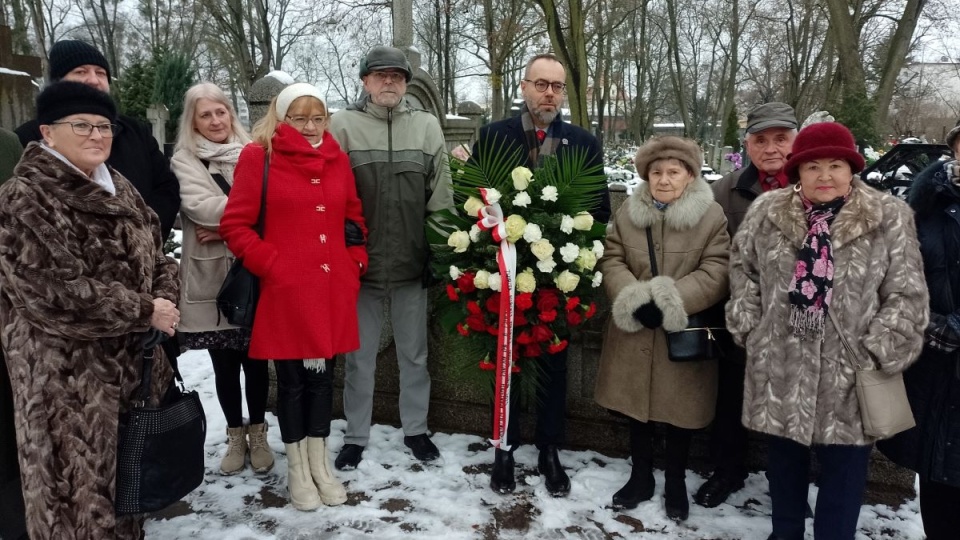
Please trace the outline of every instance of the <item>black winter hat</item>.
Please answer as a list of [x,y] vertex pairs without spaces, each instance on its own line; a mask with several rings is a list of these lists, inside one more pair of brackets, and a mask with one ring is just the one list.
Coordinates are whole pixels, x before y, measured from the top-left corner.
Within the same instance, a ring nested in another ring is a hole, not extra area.
[[116,106],[111,96],[83,83],[68,81],[59,81],[48,86],[38,95],[36,103],[38,124],[49,125],[60,119],[73,114],[95,114],[105,117],[111,122],[115,122],[117,114]]
[[105,57],[99,50],[83,41],[75,40],[61,40],[54,44],[49,53],[49,75],[52,81],[60,80],[71,71],[81,65],[94,65],[102,67],[106,70],[108,78],[110,78],[110,67]]
[[403,52],[397,48],[384,46],[376,46],[369,51],[360,64],[360,77],[361,79],[373,71],[391,69],[398,69],[404,71],[406,75],[406,82],[409,83],[412,78],[412,70],[408,60]]

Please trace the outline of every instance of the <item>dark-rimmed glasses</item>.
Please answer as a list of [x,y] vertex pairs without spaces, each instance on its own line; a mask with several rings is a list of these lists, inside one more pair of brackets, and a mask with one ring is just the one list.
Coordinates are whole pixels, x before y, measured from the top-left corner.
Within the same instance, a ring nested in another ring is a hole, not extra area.
[[75,134],[82,137],[88,137],[92,134],[94,127],[98,130],[101,136],[105,138],[110,138],[114,136],[117,126],[111,123],[97,124],[81,121],[75,122],[52,122],[51,125],[70,125]]
[[548,88],[552,89],[555,94],[564,94],[566,91],[566,84],[561,82],[553,82],[542,79],[533,80],[523,79],[525,81],[533,84],[537,91],[541,92],[545,92]]

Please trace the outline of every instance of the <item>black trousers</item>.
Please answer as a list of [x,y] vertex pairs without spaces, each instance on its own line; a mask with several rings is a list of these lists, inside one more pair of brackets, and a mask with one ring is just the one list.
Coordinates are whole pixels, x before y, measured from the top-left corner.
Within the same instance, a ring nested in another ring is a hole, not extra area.
[[[561,446],[565,441],[568,348],[556,354],[544,354],[535,360],[540,371],[539,385],[536,398],[536,417],[535,444],[541,450],[548,446]],[[511,393],[510,414],[507,437],[508,444],[513,447],[521,443],[519,422],[520,418],[519,393],[515,388]],[[534,367],[528,365],[528,370]],[[522,371],[518,376],[523,376]]]
[[955,540],[960,534],[960,487],[952,486],[921,478],[919,496],[921,516],[927,540]]
[[264,422],[269,386],[268,361],[262,360],[250,359],[245,352],[231,349],[209,349],[209,353],[211,358],[215,376],[215,384],[219,403],[230,428],[237,428],[243,425],[242,407],[243,395],[240,382],[240,370],[244,371],[247,405],[250,424],[260,424]]
[[[746,460],[748,448],[748,431],[742,424],[741,418],[743,405],[745,362],[740,358],[723,358],[719,363],[718,394],[715,417],[711,433],[710,448],[715,467],[714,473],[733,478],[746,479],[748,475]],[[745,352],[741,349],[736,349],[737,357]]]
[[300,441],[306,437],[317,437],[324,438],[329,436],[332,411],[334,359],[328,359],[324,372],[305,368],[302,360],[275,360],[274,365],[276,370],[278,387],[277,405],[279,425],[283,442],[289,444]]
[[2,352],[0,352],[0,538],[7,539],[26,538],[25,511],[20,473],[14,416],[13,398],[11,385],[5,361]]

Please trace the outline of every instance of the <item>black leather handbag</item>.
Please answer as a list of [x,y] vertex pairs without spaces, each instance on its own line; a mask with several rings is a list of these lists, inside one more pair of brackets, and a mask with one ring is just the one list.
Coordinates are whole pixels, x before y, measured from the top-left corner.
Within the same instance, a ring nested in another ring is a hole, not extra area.
[[[219,312],[223,315],[230,324],[244,328],[252,329],[260,293],[259,278],[244,267],[240,258],[234,260],[229,269],[222,285],[216,297],[216,301]],[[264,234],[266,198],[269,163],[269,155],[265,158],[263,174],[261,201],[257,224],[258,235],[262,238]],[[229,196],[229,186],[215,178],[223,191]]]
[[141,514],[160,510],[179,500],[201,484],[204,477],[206,422],[204,411],[197,392],[185,390],[175,359],[169,359],[175,375],[157,408],[149,407],[150,386],[156,343],[146,345],[143,351],[143,369],[138,399],[129,411],[120,415],[118,442],[115,509],[117,515]]
[[[719,359],[723,357],[723,344],[731,343],[731,336],[725,326],[724,317],[723,303],[721,302],[703,311],[688,316],[688,323],[687,328],[675,332],[666,331],[669,360],[676,362],[702,361]],[[646,229],[651,270],[654,276],[658,276],[658,269],[653,244],[651,228]]]

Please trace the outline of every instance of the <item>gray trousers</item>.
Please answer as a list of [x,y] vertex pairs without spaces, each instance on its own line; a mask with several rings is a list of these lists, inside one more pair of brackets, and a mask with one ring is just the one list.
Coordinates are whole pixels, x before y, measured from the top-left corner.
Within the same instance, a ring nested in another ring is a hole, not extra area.
[[390,315],[398,357],[400,390],[399,408],[403,432],[407,437],[426,433],[430,394],[430,377],[427,368],[427,292],[418,281],[387,290],[361,285],[357,307],[359,326],[360,349],[346,355],[344,390],[344,413],[348,424],[343,443],[366,446],[369,439],[373,401],[376,363],[382,327],[385,301],[390,299]]

